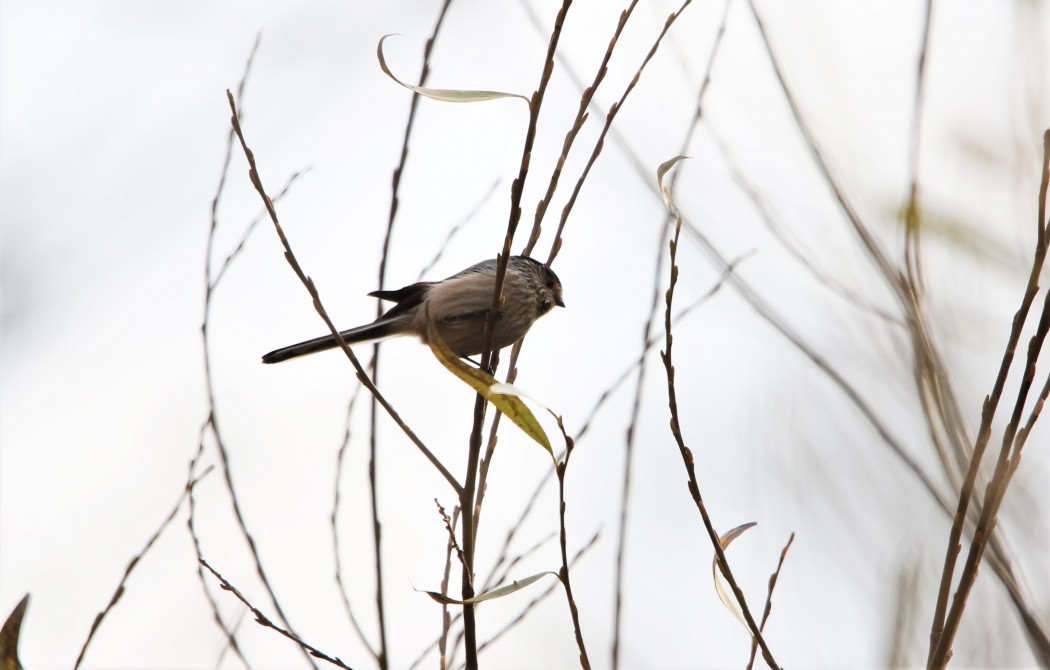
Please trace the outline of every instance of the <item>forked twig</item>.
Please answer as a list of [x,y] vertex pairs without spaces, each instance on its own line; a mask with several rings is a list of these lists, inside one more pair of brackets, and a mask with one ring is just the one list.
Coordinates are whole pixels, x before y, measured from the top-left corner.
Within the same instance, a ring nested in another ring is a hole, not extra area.
[[220,583],[223,589],[231,593],[255,615],[256,620],[259,624],[272,629],[295,643],[310,656],[323,660],[346,670],[354,670],[337,657],[330,656],[304,641],[297,635],[274,624],[265,614],[246,599],[241,592],[212,567],[204,558],[198,558],[200,564],[210,572]]
[[[769,579],[765,606],[759,628],[764,632],[765,625],[771,612],[772,602],[772,596],[787,554],[795,538],[795,533],[792,532],[780,555],[776,568]],[[753,667],[757,650],[757,644],[755,638],[752,641],[749,661],[747,665],[747,670],[751,670]]]

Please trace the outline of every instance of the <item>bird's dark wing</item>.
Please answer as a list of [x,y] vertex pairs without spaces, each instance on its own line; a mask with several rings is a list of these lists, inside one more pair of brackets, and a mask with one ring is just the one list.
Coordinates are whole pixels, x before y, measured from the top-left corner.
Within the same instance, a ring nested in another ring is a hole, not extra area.
[[385,319],[403,314],[419,306],[423,301],[432,282],[419,282],[396,290],[378,290],[368,294],[379,299],[398,303],[384,314],[380,319]]

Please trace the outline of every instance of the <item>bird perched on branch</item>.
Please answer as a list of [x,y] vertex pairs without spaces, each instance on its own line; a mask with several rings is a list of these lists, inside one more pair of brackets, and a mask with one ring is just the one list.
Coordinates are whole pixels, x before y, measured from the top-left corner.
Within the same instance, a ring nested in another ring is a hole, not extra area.
[[[348,345],[377,341],[403,335],[415,335],[427,344],[427,315],[434,321],[440,334],[450,349],[461,357],[482,354],[485,344],[485,321],[489,319],[495,286],[497,261],[493,259],[478,263],[443,280],[432,282],[419,282],[394,291],[378,290],[368,295],[397,303],[372,323],[340,332]],[[492,320],[492,351],[503,348],[523,338],[535,321],[556,306],[564,307],[561,282],[552,270],[538,261],[526,256],[513,256],[509,260],[503,286],[504,301],[501,310]],[[330,334],[269,352],[262,357],[263,363],[270,364],[338,347],[336,339]]]

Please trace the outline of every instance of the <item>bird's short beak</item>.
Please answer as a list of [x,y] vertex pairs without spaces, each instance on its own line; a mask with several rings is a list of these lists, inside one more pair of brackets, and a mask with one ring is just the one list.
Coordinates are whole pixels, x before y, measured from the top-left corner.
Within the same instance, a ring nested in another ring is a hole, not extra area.
[[561,296],[556,295],[554,298],[554,301],[556,305],[561,307],[565,307],[565,304]]

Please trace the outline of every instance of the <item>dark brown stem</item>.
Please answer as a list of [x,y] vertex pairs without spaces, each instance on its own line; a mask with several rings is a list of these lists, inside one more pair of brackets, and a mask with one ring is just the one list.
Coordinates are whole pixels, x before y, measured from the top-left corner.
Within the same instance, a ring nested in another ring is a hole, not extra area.
[[666,305],[664,322],[665,330],[665,349],[661,354],[666,373],[668,389],[668,403],[671,417],[670,426],[672,434],[677,444],[687,472],[689,492],[700,513],[703,524],[715,551],[718,566],[732,591],[747,625],[762,651],[763,658],[771,668],[779,668],[754,619],[747,604],[746,599],[731,570],[718,534],[714,527],[702,498],[695,472],[694,460],[691,450],[686,446],[680,424],[675,383],[675,372],[672,355],[673,342],[672,329],[672,307],[674,291],[678,277],[678,268],[676,258],[683,220],[678,216],[674,236],[670,244],[670,280],[666,295]]
[[[379,409],[377,399],[373,396],[370,405],[369,463],[368,470],[375,556],[376,601],[379,635],[379,646],[377,658],[381,670],[388,669],[388,662],[382,567],[381,525],[378,509],[378,478],[377,471],[378,433],[377,428]],[[386,233],[384,238],[378,274],[378,289],[385,289],[386,273],[393,230],[399,203],[399,188],[402,174],[407,162],[409,151],[409,143],[419,102],[421,96],[414,92],[411,98],[409,114],[405,128],[398,166],[395,169],[392,177],[391,196]],[[430,58],[431,52],[452,0],[444,0],[432,33],[424,46],[423,60],[418,85],[425,86],[430,70]],[[373,346],[370,369],[373,382],[378,384],[380,353],[381,349],[378,343]],[[377,319],[383,312],[383,305],[377,300]]]
[[[765,625],[770,615],[772,607],[772,596],[787,554],[795,538],[795,533],[792,532],[780,555],[776,568],[769,579],[765,606],[760,624],[760,630],[764,630]],[[749,661],[747,665],[747,670],[751,670],[753,667],[757,650],[757,641],[752,639]]]
[[[521,215],[521,200],[531,158],[542,101],[553,71],[554,58],[566,15],[573,0],[565,0],[557,14],[539,84],[530,101],[530,116],[517,178],[512,182],[509,219],[503,249],[497,259],[495,283],[490,313],[492,318],[485,323],[486,342],[481,358],[481,368],[493,374],[495,370],[494,355],[492,348],[492,323],[501,310],[502,290],[514,237]],[[475,498],[484,420],[487,401],[480,394],[476,397],[473,424],[470,436],[466,477],[460,493],[460,505],[462,512],[462,542],[465,559],[462,582],[462,599],[467,600],[474,595],[473,583]],[[463,608],[466,669],[473,670],[477,669],[477,647],[474,605],[467,602]]]
[[304,641],[297,635],[276,625],[260,610],[249,602],[238,589],[227,580],[203,558],[199,558],[199,563],[211,573],[220,583],[223,589],[229,591],[251,611],[259,624],[272,629],[296,643],[311,659],[315,657],[326,661],[344,670],[354,670],[338,658],[330,656]]
[[575,443],[564,431],[562,422],[559,416],[558,424],[566,444],[565,458],[557,466],[556,470],[559,486],[559,506],[560,546],[562,561],[559,577],[563,585],[566,595],[574,628],[574,632],[580,655],[579,660],[583,670],[590,670],[591,666],[582,633],[577,604],[573,596],[567,550],[567,544],[565,486],[566,474],[569,461]]
[[548,259],[547,264],[551,264],[559,251],[561,246],[561,237],[569,216],[580,193],[584,183],[604,146],[605,139],[608,134],[619,111],[639,81],[645,68],[657,52],[664,37],[677,19],[691,3],[692,0],[685,0],[676,12],[669,15],[661,31],[643,60],[638,70],[625,89],[619,100],[611,106],[606,116],[605,123],[601,131],[590,156],[571,194],[562,210],[558,226]]
[[532,231],[523,253],[528,255],[534,247],[540,237],[542,220],[556,190],[562,170],[577,136],[588,117],[587,110],[591,104],[595,92],[605,78],[608,63],[611,58],[615,46],[630,16],[636,7],[638,0],[632,0],[626,10],[623,11],[608,45],[604,56],[598,67],[591,85],[583,89],[577,114],[563,141],[562,149],[554,169],[546,192],[537,205]]

